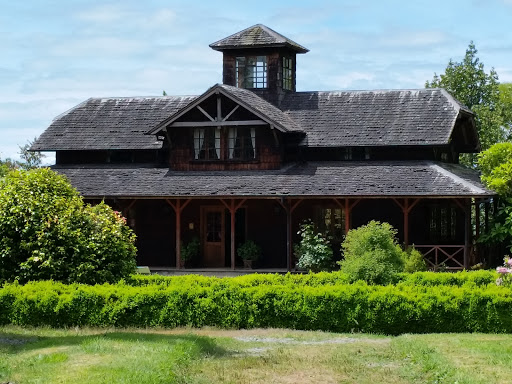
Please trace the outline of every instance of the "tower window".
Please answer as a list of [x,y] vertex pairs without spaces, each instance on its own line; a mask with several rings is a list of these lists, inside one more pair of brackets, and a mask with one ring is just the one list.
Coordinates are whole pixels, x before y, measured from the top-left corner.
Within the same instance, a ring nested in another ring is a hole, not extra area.
[[288,90],[293,90],[293,76],[292,72],[293,68],[292,58],[288,57],[283,57],[282,73],[283,83],[282,85],[283,89]]
[[236,83],[238,88],[267,88],[267,60],[266,56],[249,56],[245,57],[236,57]]

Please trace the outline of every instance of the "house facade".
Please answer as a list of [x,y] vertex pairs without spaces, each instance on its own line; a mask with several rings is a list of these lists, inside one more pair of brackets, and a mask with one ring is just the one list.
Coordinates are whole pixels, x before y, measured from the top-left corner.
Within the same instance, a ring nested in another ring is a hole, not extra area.
[[474,232],[478,233],[479,223],[471,222],[471,211],[493,196],[480,182],[478,174],[459,165],[459,154],[480,151],[473,113],[442,89],[310,92],[296,92],[297,55],[309,52],[306,48],[263,25],[256,25],[209,45],[223,55],[223,83],[214,85],[199,96],[175,96],[89,99],[57,117],[33,145],[32,150],[57,152],[55,170],[65,175],[87,200],[93,203],[103,200],[124,213],[137,235],[138,264],[154,267],[180,268],[180,244],[199,237],[201,244],[200,257],[190,262],[190,267],[237,268],[243,264],[236,254],[236,248],[248,238],[263,248],[258,267],[294,269],[293,244],[298,241],[297,231],[302,220],[313,220],[318,230],[329,232],[337,257],[344,233],[373,219],[391,223],[398,231],[399,239],[405,246],[416,245],[433,268],[441,266],[452,269],[467,268],[476,261],[472,248]]

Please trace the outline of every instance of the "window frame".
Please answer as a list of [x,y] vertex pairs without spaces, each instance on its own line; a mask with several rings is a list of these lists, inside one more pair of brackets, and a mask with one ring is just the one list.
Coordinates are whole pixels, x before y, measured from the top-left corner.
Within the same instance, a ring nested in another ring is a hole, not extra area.
[[293,91],[294,89],[293,68],[293,57],[289,56],[283,56],[282,59],[282,66],[281,70],[282,82],[282,88],[285,90]]
[[235,83],[237,88],[252,89],[268,89],[268,58],[264,55],[249,55],[247,56],[239,56],[235,57]]

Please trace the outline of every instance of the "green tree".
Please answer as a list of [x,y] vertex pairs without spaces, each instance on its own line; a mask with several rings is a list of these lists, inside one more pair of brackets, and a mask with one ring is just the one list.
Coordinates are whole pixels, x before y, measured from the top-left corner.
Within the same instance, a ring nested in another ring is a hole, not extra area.
[[500,95],[499,95],[502,108],[502,115],[507,136],[507,140],[512,140],[512,83],[500,83],[499,86]]
[[481,241],[494,242],[505,242],[509,247],[512,246],[512,142],[505,142],[503,143],[497,143],[487,150],[479,154],[478,159],[479,167],[482,173],[482,180],[485,185],[499,194],[499,201],[498,210],[492,218],[493,222],[489,229],[489,232],[481,237]]
[[[505,136],[503,128],[503,119],[498,76],[493,67],[487,74],[484,69],[484,65],[477,56],[477,49],[471,41],[462,62],[454,62],[451,58],[443,74],[439,75],[435,74],[431,82],[427,81],[425,85],[428,88],[444,88],[462,103],[472,110],[476,116],[476,124],[481,144],[482,150],[486,150],[496,143],[504,140]],[[467,154],[461,161],[467,165],[474,166],[477,158],[472,154]]]
[[29,142],[24,145],[19,147],[19,153],[21,160],[18,164],[23,169],[29,169],[36,168],[40,166],[45,155],[38,151],[31,151],[30,149],[34,142],[35,142],[36,138],[31,141],[27,141]]
[[28,170],[15,170],[0,180],[0,281],[11,281],[16,280],[23,282],[34,280],[51,279],[64,282],[97,283],[114,282],[133,273],[135,266],[135,236],[132,231],[125,223],[125,219],[103,203],[95,206],[85,205],[78,193],[64,177],[46,168]]

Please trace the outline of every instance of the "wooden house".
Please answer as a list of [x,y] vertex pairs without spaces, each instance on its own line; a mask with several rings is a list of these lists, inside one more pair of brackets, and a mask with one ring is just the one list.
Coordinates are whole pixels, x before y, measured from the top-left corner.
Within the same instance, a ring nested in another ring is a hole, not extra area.
[[414,245],[423,252],[432,267],[462,268],[470,266],[472,240],[471,205],[493,195],[480,184],[478,173],[458,165],[459,154],[480,151],[473,113],[442,89],[296,92],[297,55],[309,52],[304,47],[263,25],[256,25],[209,45],[223,54],[223,83],[214,85],[199,96],[91,98],[57,117],[33,145],[32,150],[57,152],[55,170],[65,175],[89,202],[104,200],[124,213],[137,235],[138,263],[155,267],[180,268],[180,244],[198,236],[201,242],[200,257],[192,262],[191,267],[236,268],[243,265],[235,253],[238,245],[249,238],[263,247],[259,268],[293,268],[293,247],[300,221],[312,219],[319,230],[330,232],[336,254],[344,233],[373,219],[389,222],[398,230],[400,241],[406,246]]

